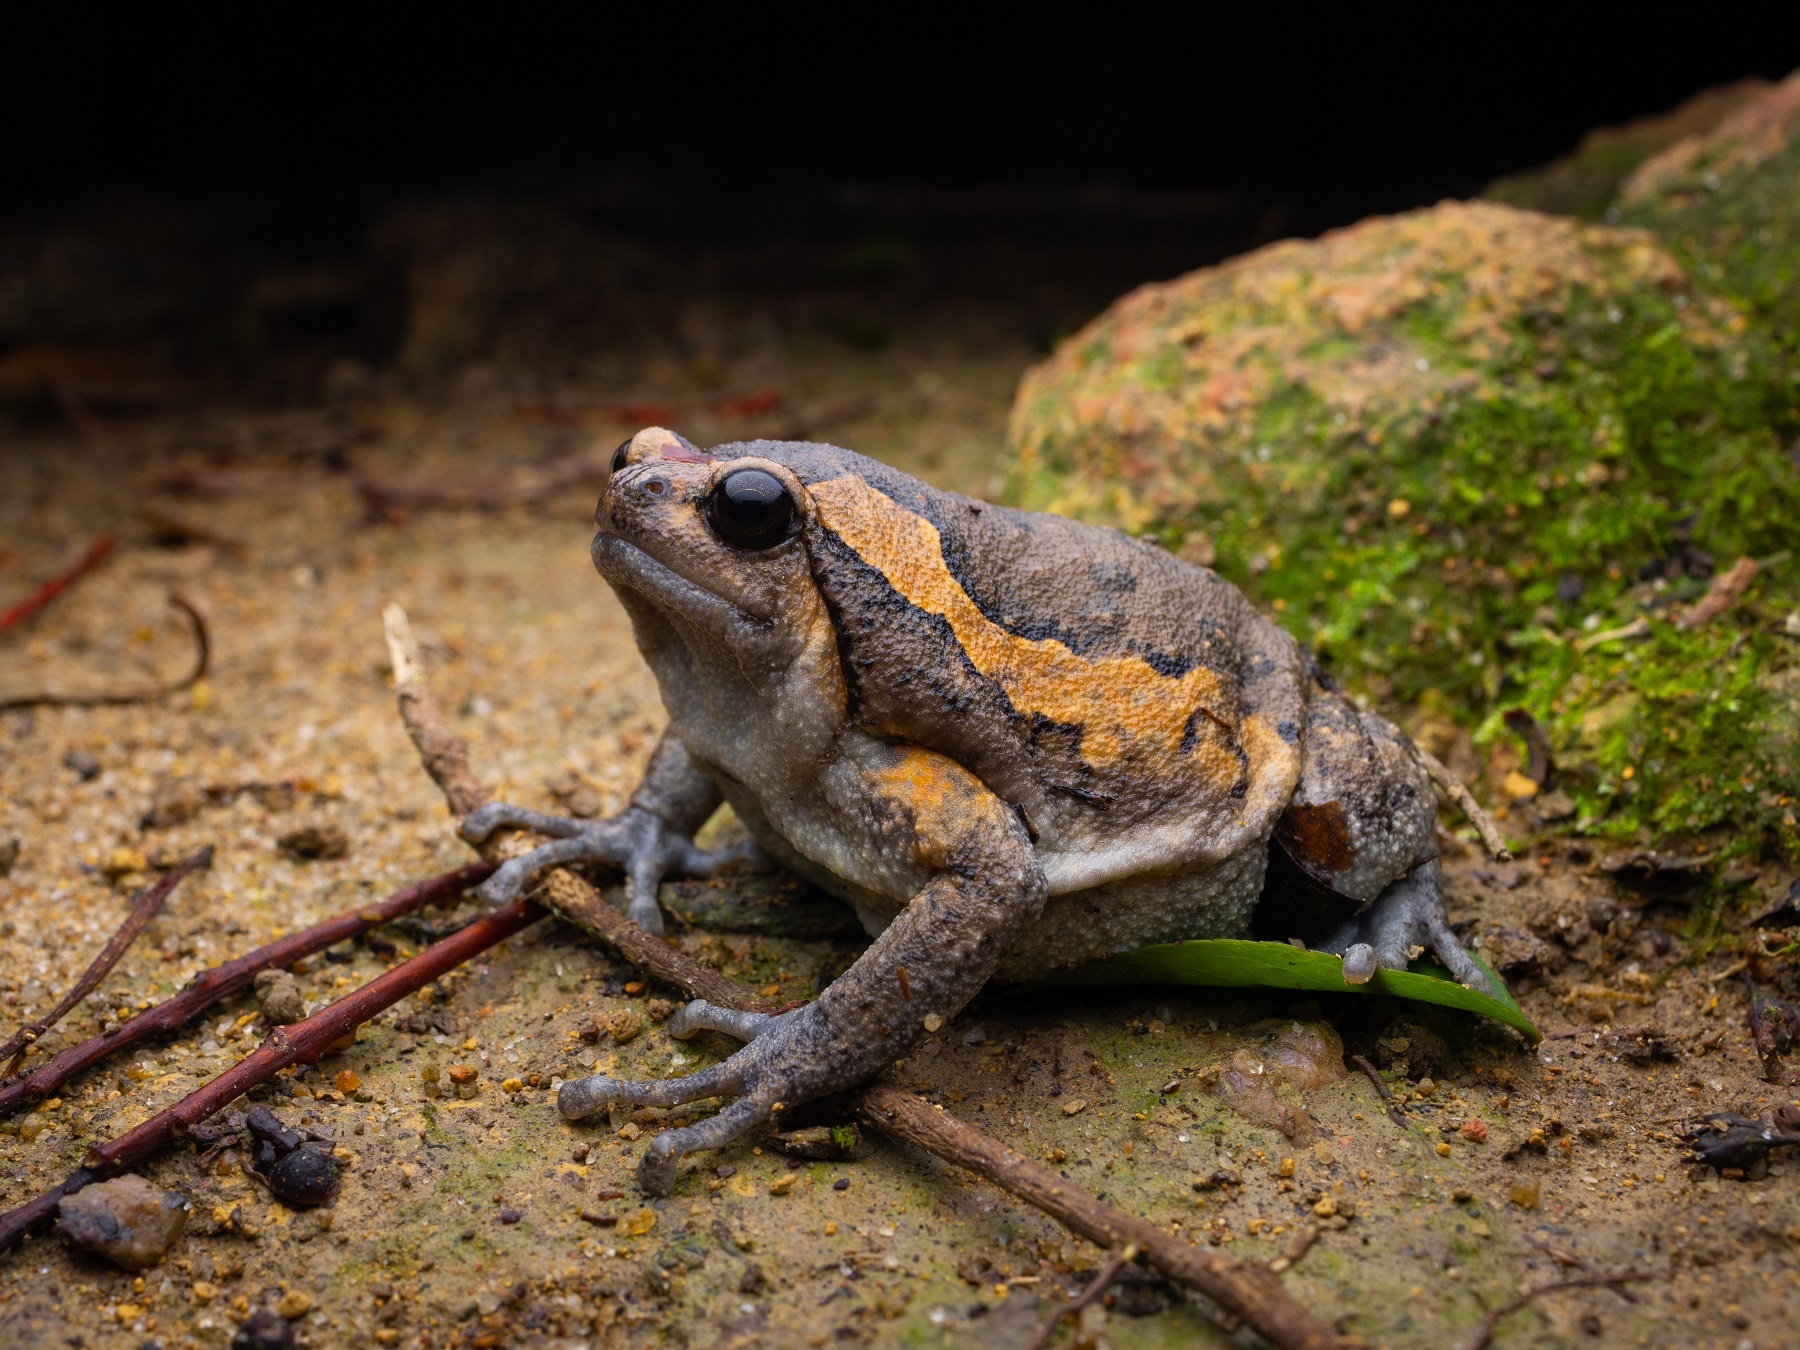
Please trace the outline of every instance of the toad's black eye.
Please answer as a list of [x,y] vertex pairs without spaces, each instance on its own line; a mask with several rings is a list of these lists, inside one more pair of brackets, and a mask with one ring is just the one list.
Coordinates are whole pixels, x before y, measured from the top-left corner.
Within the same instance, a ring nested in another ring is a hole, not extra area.
[[611,460],[610,471],[614,476],[628,465],[628,452],[632,443],[629,439],[617,448]]
[[726,543],[742,550],[759,551],[773,547],[792,535],[797,525],[795,505],[784,485],[772,475],[760,469],[746,468],[730,473],[713,488],[706,499],[707,514],[713,530]]

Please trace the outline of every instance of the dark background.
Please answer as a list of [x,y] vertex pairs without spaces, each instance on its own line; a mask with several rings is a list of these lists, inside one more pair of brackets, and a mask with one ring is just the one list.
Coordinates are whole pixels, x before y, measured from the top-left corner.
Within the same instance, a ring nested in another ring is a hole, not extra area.
[[183,189],[372,192],[463,187],[544,193],[604,181],[634,185],[643,200],[692,200],[714,214],[695,229],[746,228],[751,207],[777,212],[798,185],[837,182],[1091,184],[1232,191],[1283,203],[1297,231],[1476,190],[1489,179],[1567,151],[1587,128],[1663,109],[1702,87],[1753,74],[1779,78],[1800,63],[1800,5],[1534,6],[1487,4],[1408,11],[1389,7],[1196,6],[1156,16],[1109,8],[975,16],[910,7],[834,8],[803,22],[691,9],[673,23],[497,5],[449,11],[303,6],[186,15],[82,5],[12,21],[0,42],[0,171],[13,198],[107,182]]
[[[1011,307],[1009,322],[1041,350],[1133,285],[1198,267],[1266,242],[1475,192],[1496,177],[1564,154],[1590,128],[1662,111],[1707,86],[1800,68],[1800,4],[1664,6],[1190,6],[1175,14],[1121,8],[983,13],[904,6],[823,9],[800,20],[750,10],[582,10],[317,5],[198,10],[88,5],[13,7],[0,31],[0,358],[40,342],[152,343],[167,361],[281,398],[310,396],[328,363],[346,351],[384,368],[405,351],[422,259],[481,233],[490,256],[528,259],[489,287],[516,311],[536,305],[535,343],[516,341],[517,362],[542,365],[559,350],[637,342],[687,305],[732,292],[769,311],[817,296],[826,325],[865,345],[883,342],[902,310],[952,301]],[[448,369],[502,340],[482,336],[431,366]],[[476,217],[445,202],[502,204]]]

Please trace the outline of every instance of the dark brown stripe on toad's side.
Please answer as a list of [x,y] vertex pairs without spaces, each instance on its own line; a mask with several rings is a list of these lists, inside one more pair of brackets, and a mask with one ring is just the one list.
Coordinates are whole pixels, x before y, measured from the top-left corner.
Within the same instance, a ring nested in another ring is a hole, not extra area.
[[1330,875],[1350,870],[1356,861],[1346,813],[1338,802],[1319,803],[1291,803],[1279,819],[1276,829],[1289,853],[1297,863],[1322,879]]

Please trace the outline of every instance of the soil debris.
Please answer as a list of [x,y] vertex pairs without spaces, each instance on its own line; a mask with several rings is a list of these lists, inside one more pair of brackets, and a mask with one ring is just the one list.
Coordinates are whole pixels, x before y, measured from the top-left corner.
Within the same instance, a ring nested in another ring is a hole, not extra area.
[[261,1013],[272,1025],[288,1025],[302,1020],[307,1014],[305,998],[294,975],[290,971],[282,969],[269,969],[258,973],[254,981],[254,990]]
[[310,823],[284,833],[277,841],[281,851],[297,861],[333,860],[346,856],[350,847],[349,836],[340,826],[329,823]]

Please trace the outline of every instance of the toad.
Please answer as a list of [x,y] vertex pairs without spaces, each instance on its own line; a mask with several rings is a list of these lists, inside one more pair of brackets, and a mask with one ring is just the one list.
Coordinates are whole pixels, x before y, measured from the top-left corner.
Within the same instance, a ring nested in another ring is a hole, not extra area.
[[[1215,573],[1109,529],[1002,508],[936,489],[881,463],[826,444],[751,441],[705,450],[655,427],[619,447],[597,509],[592,559],[627,611],[670,721],[626,810],[609,820],[562,819],[496,802],[470,815],[462,832],[477,843],[502,826],[536,831],[552,841],[504,865],[481,889],[491,902],[510,902],[546,867],[597,862],[625,870],[631,918],[660,933],[659,879],[766,859],[851,904],[874,941],[813,1003],[768,1016],[691,1002],[667,1023],[677,1038],[715,1029],[745,1042],[728,1060],[686,1077],[646,1083],[591,1077],[562,1086],[558,1106],[571,1119],[616,1104],[668,1107],[716,1096],[735,1099],[715,1116],[653,1137],[637,1171],[643,1191],[667,1194],[682,1154],[727,1144],[786,1108],[867,1079],[953,1018],[988,980],[1021,981],[1144,944],[1244,934],[1279,905],[1277,873],[1342,906],[1313,945],[1342,956],[1344,979],[1359,983],[1428,949],[1463,983],[1486,982],[1447,926],[1434,839],[1435,797],[1415,749],[1395,726],[1337,693],[1290,637]],[[750,836],[734,848],[705,852],[692,836],[725,802]]]

